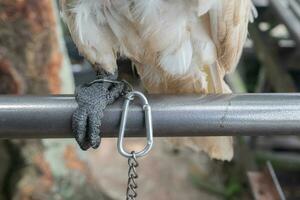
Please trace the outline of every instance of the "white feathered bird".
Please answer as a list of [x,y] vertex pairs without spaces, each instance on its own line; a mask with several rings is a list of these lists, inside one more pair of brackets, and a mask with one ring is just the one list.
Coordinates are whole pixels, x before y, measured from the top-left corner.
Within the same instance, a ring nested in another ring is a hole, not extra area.
[[[117,70],[116,60],[119,55],[129,58],[135,65],[145,87],[149,93],[169,94],[208,93],[231,93],[230,89],[224,80],[225,74],[234,71],[240,57],[247,35],[248,24],[252,19],[253,6],[251,0],[61,0],[61,6],[63,17],[68,26],[73,39],[81,53],[92,63],[108,72],[113,73]],[[224,160],[231,160],[233,156],[233,141],[231,137],[205,137],[200,138],[173,140],[177,145],[187,145],[207,152],[213,158]]]

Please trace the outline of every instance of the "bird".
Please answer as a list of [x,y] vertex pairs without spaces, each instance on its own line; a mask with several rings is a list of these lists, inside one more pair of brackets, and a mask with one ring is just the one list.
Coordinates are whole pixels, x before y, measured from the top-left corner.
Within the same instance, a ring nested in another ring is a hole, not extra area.
[[[108,74],[117,74],[118,67],[116,61],[118,57],[125,57],[131,60],[136,68],[142,83],[147,92],[151,94],[214,94],[231,93],[231,89],[224,80],[225,75],[234,71],[242,54],[243,47],[248,35],[248,24],[254,20],[256,14],[254,6],[251,0],[60,0],[60,7],[62,16],[79,51],[86,59],[92,63],[96,71],[103,71]],[[210,137],[175,139],[171,139],[173,144],[179,146],[188,146],[196,150],[206,152],[211,158],[230,162],[234,154],[232,137],[222,136],[220,137]]]

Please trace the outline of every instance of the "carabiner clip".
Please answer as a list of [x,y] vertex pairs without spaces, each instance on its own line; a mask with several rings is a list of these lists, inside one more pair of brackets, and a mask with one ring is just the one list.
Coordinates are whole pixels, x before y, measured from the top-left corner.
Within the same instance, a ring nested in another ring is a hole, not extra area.
[[124,148],[124,138],[127,121],[130,102],[134,99],[135,96],[139,97],[142,100],[143,104],[143,109],[145,116],[145,120],[147,139],[147,143],[143,150],[139,151],[140,152],[135,152],[135,156],[138,157],[142,157],[146,155],[151,149],[153,145],[153,134],[152,119],[151,108],[146,97],[140,92],[136,91],[133,91],[128,93],[125,97],[126,98],[123,105],[123,109],[120,127],[119,133],[118,144],[118,150],[121,155],[125,157],[129,158],[133,156],[132,154],[127,152]]

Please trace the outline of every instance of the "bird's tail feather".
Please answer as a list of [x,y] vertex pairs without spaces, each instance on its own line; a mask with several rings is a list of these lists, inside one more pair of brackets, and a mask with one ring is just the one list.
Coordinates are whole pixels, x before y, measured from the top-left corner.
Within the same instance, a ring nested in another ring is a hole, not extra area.
[[[210,93],[231,93],[230,89],[224,81],[222,76],[219,71],[215,70],[211,70],[213,66],[208,66],[204,69],[200,70],[200,68],[190,73],[185,76],[175,77],[170,76],[163,72],[159,73],[160,77],[155,80],[154,81],[152,76],[147,76],[152,73],[146,73],[149,69],[151,72],[151,67],[146,70],[141,67],[137,67],[138,72],[140,76],[145,87],[149,93],[153,93],[160,94],[158,93],[169,94],[188,94],[197,93],[201,94]],[[176,147],[189,147],[197,151],[203,151],[207,153],[212,159],[224,160],[229,161],[233,158],[233,137],[188,137],[186,138],[176,138],[168,139],[170,143],[176,145]],[[213,76],[213,73],[215,78],[209,78]],[[218,89],[214,87],[222,87]]]

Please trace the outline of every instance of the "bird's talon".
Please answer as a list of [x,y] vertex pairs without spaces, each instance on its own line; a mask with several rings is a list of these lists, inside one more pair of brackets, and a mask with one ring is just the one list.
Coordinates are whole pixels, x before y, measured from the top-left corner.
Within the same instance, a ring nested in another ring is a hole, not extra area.
[[[78,107],[73,116],[72,126],[73,132],[78,143],[82,150],[88,150],[91,146],[94,150],[99,147],[101,142],[100,129],[101,125],[101,121],[105,107],[109,104],[113,103],[124,91],[123,85],[118,85],[124,83],[113,80],[107,79],[114,76],[110,75],[110,77],[101,76],[101,80],[96,80],[90,83],[80,87],[76,89],[76,100],[78,103]],[[101,81],[106,80],[108,81]]]

